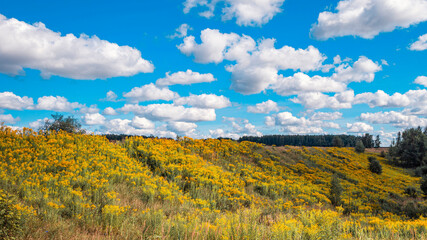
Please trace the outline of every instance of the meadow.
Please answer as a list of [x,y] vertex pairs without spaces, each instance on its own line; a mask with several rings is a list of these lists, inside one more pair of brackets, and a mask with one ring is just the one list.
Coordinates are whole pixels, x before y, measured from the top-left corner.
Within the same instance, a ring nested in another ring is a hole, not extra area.
[[[176,140],[152,138],[132,137],[120,142],[110,142],[103,136],[80,134],[71,134],[64,132],[46,134],[35,132],[29,129],[14,130],[0,125],[0,238],[11,239],[427,239],[427,202],[420,192],[420,178],[414,177],[409,170],[393,166],[377,153],[355,153],[354,148],[270,147],[250,142],[240,142],[224,139],[204,139],[198,140],[185,137]],[[329,198],[332,175],[338,176],[342,186],[341,203],[334,208]],[[369,169],[368,157],[375,157],[380,161],[383,170],[381,174],[372,173]]]

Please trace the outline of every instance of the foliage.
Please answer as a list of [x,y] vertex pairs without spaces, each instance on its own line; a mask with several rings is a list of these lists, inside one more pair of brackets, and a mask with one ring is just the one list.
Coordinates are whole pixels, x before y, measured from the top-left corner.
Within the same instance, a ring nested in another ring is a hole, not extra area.
[[72,116],[64,117],[63,115],[56,113],[58,114],[52,114],[53,121],[51,120],[46,120],[40,130],[46,133],[50,131],[56,131],[54,132],[64,131],[70,133],[82,133],[86,132],[82,129],[81,130],[81,125],[77,119]]
[[265,135],[260,137],[252,136],[244,136],[239,139],[239,142],[248,141],[265,144],[271,146],[271,145],[282,146],[288,145],[295,146],[310,146],[327,147],[331,147],[335,146],[333,142],[335,137],[339,137],[343,142],[343,146],[350,147],[354,147],[357,140],[361,139],[361,137],[350,135]]
[[14,198],[0,189],[0,239],[14,239],[22,230],[22,224],[21,217],[17,209],[15,208],[16,202]]
[[335,136],[333,139],[333,142],[332,143],[334,147],[342,147],[344,146],[344,142],[342,140],[339,136]]
[[421,183],[420,188],[422,192],[423,192],[426,197],[427,195],[427,175],[424,175],[421,181]]
[[375,148],[379,148],[381,146],[381,142],[380,137],[381,136],[377,135],[375,141],[374,142],[374,146]]
[[370,157],[368,158],[369,162],[369,170],[372,172],[377,174],[381,174],[382,172],[382,167],[379,161],[374,157]]
[[391,145],[389,153],[395,160],[395,163],[400,166],[410,168],[422,166],[427,164],[427,131],[422,131],[421,126],[417,128],[413,128],[407,129],[402,133],[398,132],[397,140]]
[[413,186],[407,186],[409,187],[405,188],[405,194],[413,198],[416,198],[417,196],[417,189]]
[[[262,239],[423,239],[427,231],[427,222],[425,217],[426,201],[420,198],[411,199],[403,195],[403,190],[408,186],[418,186],[420,179],[411,176],[402,169],[386,164],[383,158],[377,159],[383,164],[383,174],[375,176],[369,172],[367,159],[375,154],[355,154],[353,148],[270,147],[251,142],[240,142],[224,139],[212,139],[196,140],[184,137],[177,140],[139,137],[131,137],[119,142],[109,142],[104,136],[72,134],[61,131],[56,134],[41,134],[28,129],[16,130],[0,126],[0,191],[17,196],[12,206],[19,214],[24,227],[17,238],[27,239]],[[333,208],[329,196],[330,184],[334,174],[341,184],[341,202],[346,212],[340,207]],[[407,216],[418,218],[410,220]]]
[[362,141],[360,140],[359,139],[356,143],[355,150],[357,153],[364,153],[365,149],[365,147]]
[[343,189],[341,185],[340,180],[337,174],[334,174],[331,180],[329,194],[328,198],[330,199],[331,203],[333,206],[337,206],[341,205],[341,197]]

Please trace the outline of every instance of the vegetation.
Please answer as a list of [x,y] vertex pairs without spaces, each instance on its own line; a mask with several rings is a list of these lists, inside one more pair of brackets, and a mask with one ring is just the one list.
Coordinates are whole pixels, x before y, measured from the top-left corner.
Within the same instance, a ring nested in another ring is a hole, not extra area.
[[379,174],[383,173],[382,172],[382,167],[379,161],[374,157],[368,157],[369,165],[369,170],[374,173]]
[[[239,139],[239,142],[244,141],[249,141],[253,142],[260,143],[271,146],[273,145],[280,146],[290,145],[291,146],[306,146],[329,147],[341,147],[335,144],[341,145],[342,141],[342,146],[351,147],[355,147],[357,140],[361,140],[368,148],[374,147],[374,143],[372,139],[372,135],[366,134],[362,137],[355,136],[351,135],[265,135],[260,137],[252,136],[244,136]],[[338,140],[341,139],[341,141]]]
[[394,141],[390,147],[389,154],[395,164],[403,167],[410,168],[423,166],[427,165],[427,127],[423,132],[420,126],[417,128],[413,128],[407,129],[401,133],[399,131],[396,141]]
[[339,178],[337,174],[334,174],[331,181],[330,186],[330,190],[329,195],[328,197],[331,202],[331,203],[333,206],[337,206],[341,205],[341,197],[343,189],[342,188]]
[[79,121],[75,118],[72,116],[64,117],[63,115],[56,113],[58,114],[52,114],[53,121],[51,120],[46,120],[43,125],[39,130],[44,131],[42,132],[46,133],[54,131],[56,132],[63,131],[70,133],[83,133],[86,131],[82,129],[81,130],[81,125]]
[[355,151],[358,153],[364,153],[365,149],[365,147],[362,141],[360,140],[358,140],[355,147]]
[[[356,154],[352,148],[284,147],[270,147],[247,141],[240,142],[224,139],[193,140],[185,137],[177,140],[133,137],[114,143],[102,136],[75,134],[59,131],[55,134],[38,133],[28,129],[16,130],[0,126],[0,190],[3,195],[16,197],[1,206],[14,213],[17,229],[11,233],[17,239],[239,239],[426,239],[427,229],[426,215],[427,203],[425,199],[408,197],[404,192],[408,186],[414,186],[420,192],[420,178],[411,176],[402,169],[391,165],[383,158],[378,158],[383,167],[383,173],[379,175],[370,173],[368,157],[377,155],[370,153]],[[330,199],[331,181],[338,178],[342,188],[340,204],[335,208]],[[1,215],[1,223],[10,223],[6,215]]]

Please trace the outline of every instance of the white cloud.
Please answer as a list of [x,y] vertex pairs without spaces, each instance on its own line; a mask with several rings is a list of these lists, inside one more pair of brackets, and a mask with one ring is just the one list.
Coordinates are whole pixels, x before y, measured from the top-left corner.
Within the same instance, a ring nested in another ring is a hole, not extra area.
[[38,98],[37,103],[37,104],[34,109],[41,110],[48,110],[60,112],[70,112],[74,109],[84,107],[84,105],[82,105],[77,102],[70,103],[65,97],[57,96],[56,97],[52,96],[45,96]]
[[366,113],[362,113],[360,117],[361,120],[376,124],[390,124],[397,127],[409,127],[426,126],[427,124],[427,119],[425,118],[420,118],[416,116],[410,115],[404,115],[406,114],[399,112],[391,111],[389,112]]
[[168,37],[172,39],[177,38],[181,38],[186,37],[189,30],[193,30],[192,29],[188,24],[184,23],[185,24],[182,24],[176,29],[174,34],[169,36]]
[[105,123],[106,118],[102,115],[98,113],[88,113],[83,116],[84,123],[87,125],[101,125]]
[[170,101],[180,96],[177,93],[170,90],[166,87],[164,87],[160,88],[155,85],[152,83],[139,87],[135,87],[129,92],[124,94],[123,96],[129,99],[130,102],[138,102],[154,100],[163,100]]
[[117,113],[112,107],[108,107],[104,109],[103,114],[106,115],[117,115]]
[[315,112],[310,118],[310,120],[336,120],[342,118],[342,113],[340,112]]
[[427,49],[427,34],[424,34],[419,37],[417,41],[410,45],[409,49],[415,51],[422,51]]
[[83,114],[89,113],[93,114],[94,113],[98,113],[99,111],[99,109],[98,109],[96,104],[93,105],[92,105],[89,107],[85,106],[85,105],[81,107],[82,108],[78,111]]
[[410,26],[427,20],[427,1],[423,0],[406,0],[402,1],[390,0],[341,0],[336,7],[336,13],[326,11],[319,14],[317,23],[311,28],[311,35],[318,39],[323,40],[330,38],[350,35],[357,36],[368,39],[372,39],[381,32],[390,32],[397,28],[407,28]]
[[299,95],[295,98],[291,99],[292,102],[302,104],[305,108],[310,109],[320,109],[324,108],[339,109],[350,108],[352,107],[352,103],[354,99],[354,92],[351,90],[340,93],[338,93],[333,96],[326,95],[319,92],[314,92],[304,93]]
[[328,77],[324,77],[318,76],[311,77],[303,73],[299,72],[290,77],[279,77],[276,83],[269,87],[274,90],[278,94],[282,96],[296,95],[301,93],[310,92],[340,92],[345,91],[347,87],[344,83],[336,81]]
[[364,133],[373,131],[373,127],[368,124],[361,122],[357,122],[353,123],[347,123],[347,125],[346,125],[348,129],[347,131],[351,133]]
[[193,95],[191,94],[190,96],[186,97],[181,97],[174,100],[174,104],[177,105],[187,105],[199,108],[205,108],[218,109],[225,108],[231,106],[231,101],[230,103],[229,99],[224,96],[218,96],[214,94],[209,94]]
[[266,89],[270,85],[275,83],[279,79],[278,71],[291,69],[305,71],[316,70],[320,69],[325,58],[316,47],[310,46],[306,49],[297,49],[287,46],[278,49],[274,47],[275,39],[261,39],[258,44],[250,37],[245,35],[240,36],[234,33],[226,34],[220,33],[218,30],[206,29],[201,32],[201,44],[197,44],[193,36],[186,37],[181,45],[178,46],[181,52],[187,55],[194,55],[196,62],[205,63],[213,62],[218,63],[224,60],[235,61],[236,65],[230,65],[226,67],[227,71],[232,72],[231,80],[233,89],[240,93],[247,94],[251,94],[258,93]]
[[44,24],[39,22],[31,25],[13,18],[8,19],[4,16],[0,14],[0,72],[12,75],[16,75],[22,72],[24,68],[28,68],[40,70],[43,77],[47,78],[53,75],[75,79],[103,79],[121,76],[131,76],[143,72],[152,72],[154,67],[150,62],[142,58],[140,53],[137,49],[126,46],[122,46],[102,40],[95,36],[89,37],[83,34],[78,38],[71,34],[67,34],[63,36],[59,33],[46,28]]
[[150,128],[144,129],[138,129],[131,126],[132,121],[128,119],[111,119],[113,120],[106,121],[102,128],[103,133],[112,134],[117,134],[136,135],[151,136],[151,135],[159,137],[161,137],[176,138],[176,134],[172,132],[159,129],[148,129]]
[[267,114],[271,112],[278,112],[279,110],[277,103],[271,100],[269,100],[264,102],[256,104],[255,106],[249,106],[247,107],[247,111],[251,113],[262,113]]
[[335,69],[335,72],[332,77],[334,80],[347,83],[354,82],[363,82],[361,81],[372,82],[375,77],[375,73],[383,69],[381,66],[366,57],[362,56],[351,66],[346,63],[342,64]]
[[116,101],[118,96],[114,92],[110,90],[110,91],[107,92],[105,100],[108,101],[116,102],[114,101]]
[[33,106],[33,99],[25,96],[23,97],[18,96],[11,92],[0,92],[0,109],[20,110],[28,108],[32,106]]
[[399,93],[395,93],[391,96],[381,90],[379,90],[375,93],[366,93],[358,94],[355,96],[354,103],[355,104],[367,103],[371,108],[376,107],[401,107],[408,106],[410,103],[410,99],[405,95]]
[[165,78],[158,79],[155,84],[159,86],[176,85],[174,84],[188,85],[196,83],[200,83],[216,81],[216,80],[213,75],[209,73],[207,74],[201,74],[197,72],[193,72],[193,71],[189,69],[185,72],[181,71],[171,74],[167,73]]
[[259,26],[264,24],[270,21],[274,16],[282,11],[281,7],[284,1],[285,0],[186,0],[184,3],[184,13],[188,13],[191,9],[199,6],[207,8],[207,10],[199,13],[202,16],[208,18],[214,16],[214,12],[216,4],[221,2],[224,4],[224,8],[222,10],[223,15],[222,18],[224,20],[230,20],[236,17],[236,22],[238,25],[249,26]]
[[179,134],[187,136],[192,135],[197,127],[197,124],[193,123],[183,122],[169,122],[167,126],[169,130]]
[[240,137],[240,135],[238,134],[229,132],[219,128],[220,129],[210,130],[209,129],[209,134],[210,134],[212,138],[224,138],[239,139]]
[[124,104],[126,105],[118,110],[127,113],[132,112],[137,115],[145,117],[152,120],[167,121],[182,121],[187,122],[210,121],[214,121],[216,118],[215,109],[190,108],[186,108],[182,106],[178,106],[171,104],[153,104],[145,106],[136,105],[128,104]]
[[29,123],[29,127],[33,129],[33,130],[37,130],[44,125],[45,122],[49,120],[48,118],[43,118],[45,119],[39,119],[33,122],[31,122]]
[[20,121],[20,118],[19,117],[15,118],[10,114],[0,114],[0,123],[5,123],[14,124],[19,121]]
[[424,85],[422,86],[427,87],[427,76],[419,76],[415,79],[414,83],[421,85]]
[[155,126],[155,124],[151,121],[143,117],[141,117],[135,116],[132,121],[132,126],[139,129],[153,129]]

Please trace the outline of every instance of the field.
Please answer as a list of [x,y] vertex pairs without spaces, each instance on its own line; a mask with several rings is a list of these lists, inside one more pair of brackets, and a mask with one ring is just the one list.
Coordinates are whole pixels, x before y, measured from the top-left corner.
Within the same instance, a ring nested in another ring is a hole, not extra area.
[[[356,154],[352,148],[270,147],[254,143],[212,139],[196,140],[184,137],[177,140],[135,137],[129,138],[121,142],[112,143],[102,136],[61,133],[44,135],[27,129],[15,131],[0,125],[0,238],[33,239],[427,239],[426,199],[422,197],[419,187],[420,178],[410,176],[409,171],[389,165],[378,153]],[[331,178],[334,174],[339,177],[343,189],[341,205],[334,207],[329,199]],[[381,175],[369,172],[369,156],[377,157],[384,169]],[[416,190],[411,192],[405,191],[408,187]]]

